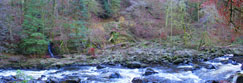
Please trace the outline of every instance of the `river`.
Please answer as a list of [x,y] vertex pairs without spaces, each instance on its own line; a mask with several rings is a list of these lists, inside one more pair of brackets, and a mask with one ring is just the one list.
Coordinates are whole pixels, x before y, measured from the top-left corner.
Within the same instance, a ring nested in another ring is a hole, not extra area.
[[[204,83],[209,81],[210,80],[226,80],[236,73],[243,73],[241,69],[242,64],[232,62],[228,63],[222,63],[222,61],[226,61],[227,60],[229,61],[230,56],[220,57],[213,60],[202,62],[204,65],[206,64],[213,67],[201,67],[201,65],[197,65],[200,67],[195,68],[195,65],[191,64],[182,65],[178,65],[175,67],[165,67],[161,66],[153,67],[148,67],[159,73],[155,73],[150,75],[144,75],[144,74],[148,68],[142,68],[130,69],[119,65],[115,66],[108,66],[110,65],[103,66],[106,68],[99,69],[95,66],[73,66],[63,67],[59,69],[39,70],[20,70],[21,72],[27,76],[30,76],[32,80],[34,80],[32,79],[39,80],[34,82],[41,83],[45,81],[46,81],[55,79],[59,81],[61,80],[70,79],[75,79],[79,81],[81,83],[132,83],[132,82],[136,83],[134,79],[136,78],[142,80],[146,83],[147,82],[151,82],[172,83]],[[0,70],[0,79],[11,76],[15,76],[19,70]],[[4,83],[4,81],[0,81],[0,83]]]

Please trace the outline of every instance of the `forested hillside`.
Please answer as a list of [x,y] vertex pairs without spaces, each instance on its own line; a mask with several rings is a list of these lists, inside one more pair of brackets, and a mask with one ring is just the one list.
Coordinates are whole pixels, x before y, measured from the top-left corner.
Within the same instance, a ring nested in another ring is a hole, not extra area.
[[57,54],[72,53],[81,53],[85,52],[90,48],[104,49],[110,45],[115,44],[146,41],[151,41],[160,42],[161,44],[180,45],[184,45],[188,47],[193,47],[198,48],[206,46],[217,46],[235,44],[242,44],[242,1],[240,0],[1,0],[0,6],[1,14],[0,26],[1,28],[1,51],[7,53],[13,53],[29,55],[42,55],[47,53],[48,48],[48,44],[51,44]]

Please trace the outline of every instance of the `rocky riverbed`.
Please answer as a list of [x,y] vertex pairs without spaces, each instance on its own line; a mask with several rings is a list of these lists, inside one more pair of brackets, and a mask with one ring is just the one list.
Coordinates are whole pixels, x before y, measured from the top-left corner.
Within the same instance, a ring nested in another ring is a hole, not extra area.
[[[243,58],[243,46],[218,47],[208,48],[199,49],[199,50],[181,47],[170,47],[157,44],[146,43],[146,44],[130,46],[129,48],[125,48],[119,47],[119,49],[115,48],[108,49],[99,51],[96,58],[92,58],[91,56],[83,55],[67,55],[59,56],[60,58],[27,58],[23,56],[14,57],[2,55],[0,61],[3,64],[0,64],[0,83],[11,82],[18,82],[26,80],[30,83],[81,83],[102,83],[106,82],[121,83],[146,83],[150,82],[161,83],[216,83],[218,82],[225,83],[229,82],[240,83],[236,80],[242,80],[242,68]],[[18,76],[19,74],[23,74],[22,78]],[[30,78],[23,78],[25,76]]]
[[[151,82],[156,83],[232,83],[230,82],[237,83],[242,83],[242,74],[243,72],[241,68],[242,64],[233,62],[225,63],[224,60],[230,61],[229,56],[223,56],[225,57],[221,57],[208,61],[202,62],[201,65],[190,64],[169,66],[166,67],[162,66],[151,67],[141,68],[135,68],[131,69],[131,68],[124,67],[118,64],[116,65],[108,65],[86,66],[74,66],[76,65],[70,66],[62,67],[58,69],[38,70],[0,70],[0,83],[15,82],[21,82],[24,80],[29,80],[25,82],[32,83],[108,83],[106,82],[113,83],[147,83]],[[21,71],[21,74],[18,73]],[[21,77],[18,76],[21,75]]]

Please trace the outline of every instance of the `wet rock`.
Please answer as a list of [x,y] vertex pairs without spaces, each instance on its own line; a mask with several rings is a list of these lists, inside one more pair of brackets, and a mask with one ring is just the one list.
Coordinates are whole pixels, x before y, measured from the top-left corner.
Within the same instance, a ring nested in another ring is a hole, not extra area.
[[199,54],[199,52],[195,50],[190,49],[187,49],[183,50],[179,50],[174,52],[175,55],[180,56],[191,56]]
[[72,75],[76,75],[75,76],[79,75],[79,73],[72,73]]
[[236,83],[242,83],[243,81],[243,76],[238,76],[237,80],[236,78]]
[[100,69],[102,69],[106,67],[103,65],[99,65],[95,68]]
[[197,64],[194,64],[193,66],[193,70],[200,69],[202,67]]
[[[75,71],[81,69],[79,67],[75,66],[70,66],[68,67],[64,67],[60,69],[63,71]],[[58,66],[62,67],[59,65],[58,65]]]
[[46,82],[39,80],[30,80],[26,83],[46,83]]
[[41,80],[45,77],[47,77],[45,75],[41,75],[41,77],[36,80]]
[[[96,81],[100,82],[109,81],[107,79],[98,77],[92,76],[94,77],[88,77],[87,80],[92,81]],[[82,81],[79,83],[90,83],[88,82],[82,82]]]
[[216,67],[214,65],[210,64],[211,65],[207,65],[206,68],[209,69],[216,69]]
[[228,60],[219,61],[223,64],[228,64],[230,62]]
[[161,77],[155,76],[149,76],[144,78],[143,77],[143,82],[142,83],[189,83],[191,82],[187,82],[185,79],[183,82],[182,81],[172,80]]
[[9,82],[12,82],[17,80],[15,76],[5,76],[7,77],[2,77],[2,80]]
[[81,81],[78,79],[69,79],[67,80],[59,82],[61,83],[79,83]]
[[79,79],[80,81],[79,76],[72,75],[70,76],[66,76],[63,78],[64,80],[73,81],[77,81],[78,83]]
[[236,75],[232,75],[231,79],[230,77],[229,79],[232,80],[232,83],[242,83],[243,81],[243,75],[240,71],[234,74]]
[[49,83],[59,83],[59,79],[55,77],[49,77],[46,82]]
[[143,79],[136,77],[134,79],[133,77],[132,83],[145,83]]
[[231,49],[232,53],[233,54],[238,56],[242,56],[243,54],[243,47],[238,47],[240,48],[233,48]]
[[235,61],[233,60],[229,60],[227,61],[233,65],[237,65],[239,64]]
[[125,65],[129,68],[141,68],[142,67],[140,62],[129,62]]
[[110,78],[121,78],[121,75],[119,73],[115,72],[116,73],[112,73],[109,77]]
[[181,58],[178,58],[172,62],[175,64],[183,63],[185,61]]
[[158,73],[159,72],[157,72],[150,68],[147,68],[144,74],[146,76]]
[[217,81],[213,80],[209,80],[204,83],[220,83]]
[[236,56],[231,58],[232,60],[237,62],[238,63],[243,63],[243,56]]
[[235,75],[232,75],[225,80],[228,81],[230,83],[231,82],[232,83],[233,80],[234,82],[234,79]]
[[113,62],[109,62],[105,64],[107,64],[113,66],[115,66],[117,64]]
[[221,63],[226,64],[238,65],[239,64],[235,61],[231,59],[227,60],[220,61]]
[[45,75],[41,75],[41,77],[47,77]]

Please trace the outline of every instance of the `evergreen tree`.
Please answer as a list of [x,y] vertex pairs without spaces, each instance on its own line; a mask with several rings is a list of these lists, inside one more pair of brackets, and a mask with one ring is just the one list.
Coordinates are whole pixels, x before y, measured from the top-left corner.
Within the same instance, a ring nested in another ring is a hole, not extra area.
[[47,50],[48,42],[45,35],[44,34],[44,29],[43,22],[41,18],[42,17],[41,12],[41,8],[44,3],[42,0],[25,0],[24,5],[25,5],[24,12],[24,21],[22,25],[23,29],[22,33],[25,35],[20,45],[20,51],[24,54],[45,54]]
[[101,3],[102,4],[103,4],[104,13],[103,14],[103,18],[111,17],[117,14],[117,13],[120,9],[121,5],[120,6],[121,0],[102,0]]

